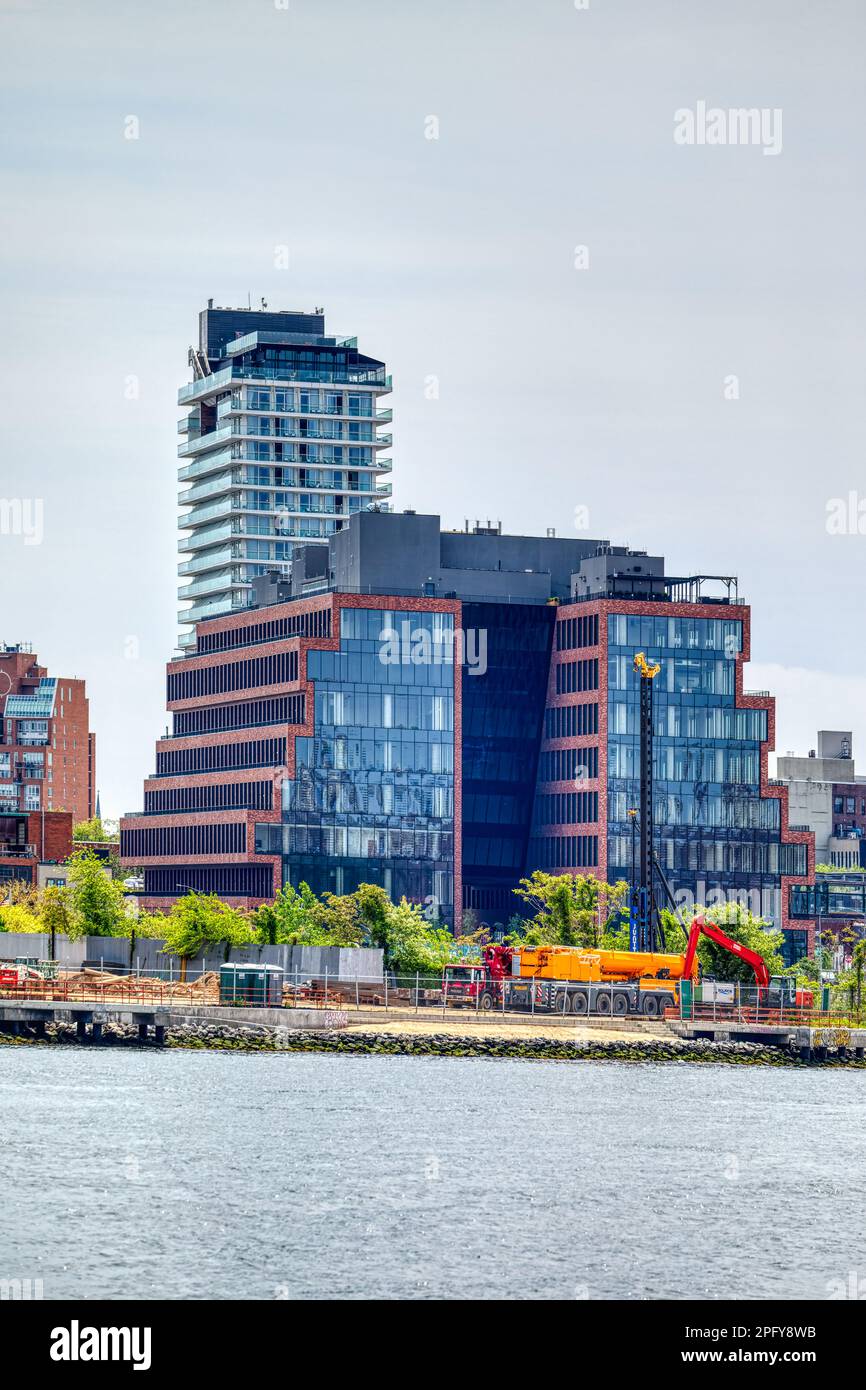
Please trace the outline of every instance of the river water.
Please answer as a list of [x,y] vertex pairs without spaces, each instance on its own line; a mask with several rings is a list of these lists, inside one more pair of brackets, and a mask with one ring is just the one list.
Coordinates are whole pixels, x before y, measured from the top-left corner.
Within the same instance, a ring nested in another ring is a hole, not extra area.
[[863,1072],[706,1065],[390,1057],[21,1047],[0,1049],[3,1219],[0,1225],[0,1279],[41,1279],[45,1298],[673,1298],[823,1298],[866,1277],[866,1208],[862,1187],[866,1078]]

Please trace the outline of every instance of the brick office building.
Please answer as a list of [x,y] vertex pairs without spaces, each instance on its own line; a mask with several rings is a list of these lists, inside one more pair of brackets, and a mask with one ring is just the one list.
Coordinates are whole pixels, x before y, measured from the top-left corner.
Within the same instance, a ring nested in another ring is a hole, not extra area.
[[52,883],[51,866],[64,864],[73,850],[73,818],[70,812],[44,811],[36,812],[0,812],[0,896],[7,891],[9,883],[15,880],[35,887],[40,879],[39,868],[43,869],[44,882]]
[[734,580],[670,579],[661,559],[599,541],[504,536],[494,527],[440,533],[438,517],[361,513],[325,547],[308,547],[288,582],[265,578],[256,584],[257,607],[199,624],[195,654],[169,663],[167,684],[174,731],[157,744],[155,776],[146,780],[144,813],[123,819],[121,853],[125,862],[144,865],[146,900],[162,904],[193,887],[248,904],[270,897],[285,880],[343,893],[363,881],[380,882],[390,894],[435,904],[452,923],[469,907],[485,919],[506,921],[515,909],[514,884],[538,867],[622,879],[630,874],[628,808],[637,804],[637,689],[630,658],[640,648],[663,665],[656,692],[655,811],[657,849],[672,886],[697,900],[739,897],[789,931],[790,954],[806,949],[809,923],[789,923],[789,886],[812,879],[813,837],[788,826],[786,788],[769,785],[766,757],[774,736],[774,701],[743,690],[743,664],[749,654],[749,609],[737,601]]
[[89,707],[84,680],[50,676],[27,645],[0,646],[0,815],[50,811],[68,811],[76,823],[94,816],[96,799],[95,764],[95,736],[89,729]]

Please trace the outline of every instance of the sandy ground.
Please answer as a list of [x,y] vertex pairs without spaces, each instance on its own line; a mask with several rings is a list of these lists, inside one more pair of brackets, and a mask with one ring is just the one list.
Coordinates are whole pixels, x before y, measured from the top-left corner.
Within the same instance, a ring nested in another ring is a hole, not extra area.
[[379,1022],[350,1023],[343,1031],[355,1033],[397,1034],[419,1036],[439,1035],[496,1038],[543,1038],[560,1041],[639,1041],[644,1037],[672,1037],[663,1024],[643,1029],[639,1032],[594,1027],[586,1024],[546,1024],[542,1027],[528,1023],[468,1022],[453,1018],[437,1018],[422,1019],[411,1018]]

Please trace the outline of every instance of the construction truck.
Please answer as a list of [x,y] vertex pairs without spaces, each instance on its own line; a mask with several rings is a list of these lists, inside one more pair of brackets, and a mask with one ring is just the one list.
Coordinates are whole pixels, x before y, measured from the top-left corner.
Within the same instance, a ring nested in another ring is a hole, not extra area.
[[770,976],[762,956],[728,937],[719,927],[698,915],[691,924],[685,953],[624,951],[557,946],[509,947],[500,944],[486,947],[480,962],[447,965],[443,982],[443,1000],[449,1006],[470,1006],[482,1011],[498,1009],[566,1014],[660,1017],[669,1009],[679,1007],[681,981],[698,982],[697,947],[702,934],[749,964],[754,972],[759,1003],[768,1007],[791,1007],[812,1002],[797,994],[792,977]]
[[497,945],[485,948],[481,963],[446,967],[443,989],[444,1002],[450,1006],[468,1005],[483,1011],[495,1009],[582,1015],[631,1014],[658,1015],[679,1002],[674,972],[681,958],[671,955],[544,946],[515,949]]

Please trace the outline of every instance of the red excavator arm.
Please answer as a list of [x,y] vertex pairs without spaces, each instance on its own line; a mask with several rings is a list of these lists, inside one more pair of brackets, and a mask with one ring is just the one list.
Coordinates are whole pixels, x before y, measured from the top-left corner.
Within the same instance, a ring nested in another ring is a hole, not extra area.
[[696,953],[701,933],[750,964],[754,972],[759,987],[768,988],[770,981],[769,971],[762,957],[741,944],[732,940],[724,934],[718,926],[708,922],[702,917],[696,917],[692,923],[683,965],[683,978],[688,979],[693,977]]

